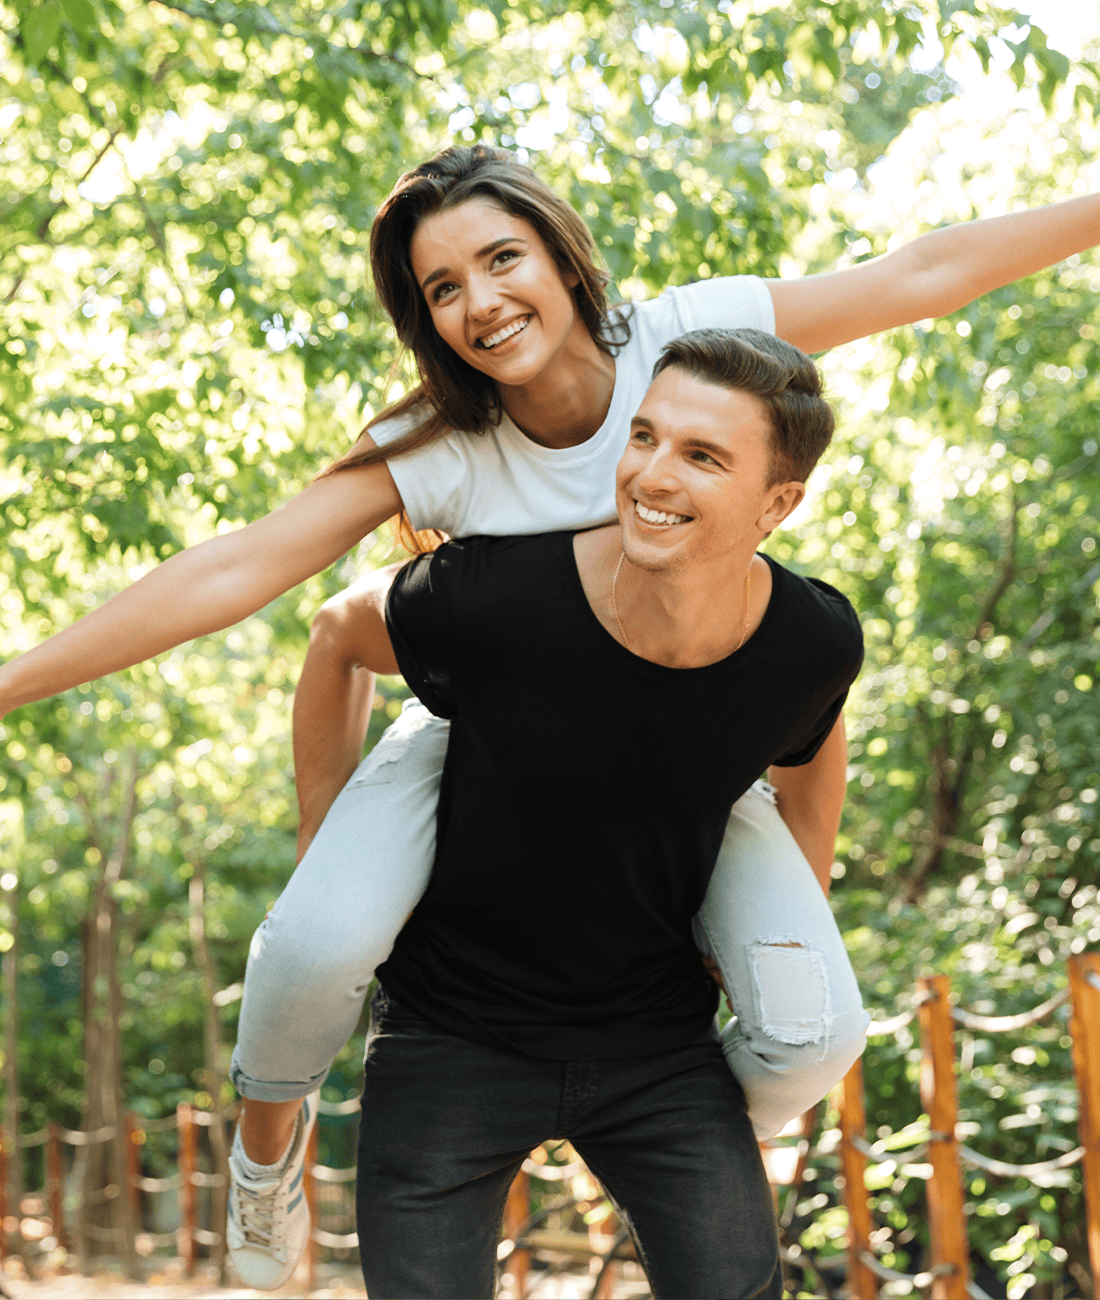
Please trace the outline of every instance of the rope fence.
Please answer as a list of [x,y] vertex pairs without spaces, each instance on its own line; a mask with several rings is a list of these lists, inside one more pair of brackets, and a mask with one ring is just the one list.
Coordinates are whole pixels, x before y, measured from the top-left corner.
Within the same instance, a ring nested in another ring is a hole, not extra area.
[[[942,975],[923,980],[916,1004],[900,1016],[870,1025],[869,1036],[895,1034],[917,1017],[921,1028],[921,1101],[930,1124],[920,1144],[903,1151],[890,1148],[890,1138],[872,1145],[866,1141],[862,1063],[858,1060],[838,1088],[844,1201],[849,1214],[848,1277],[850,1294],[869,1300],[880,1295],[879,1282],[890,1282],[902,1295],[929,1288],[932,1300],[980,1300],[984,1293],[969,1277],[969,1255],[961,1171],[965,1165],[1000,1178],[1024,1177],[1040,1186],[1061,1170],[1083,1163],[1089,1257],[1095,1295],[1100,1295],[1100,954],[1081,954],[1070,959],[1068,987],[1027,1012],[1009,1016],[985,1016],[951,1005],[949,981]],[[1079,1104],[1079,1147],[1052,1159],[1020,1165],[995,1159],[957,1141],[954,1025],[985,1033],[1014,1032],[1045,1020],[1067,1002],[1071,1003],[1070,1031]],[[877,1258],[865,1175],[867,1164],[894,1165],[901,1173],[925,1180],[932,1265],[923,1272],[908,1275],[888,1268]]]
[[[884,1283],[895,1296],[921,1292],[936,1300],[983,1300],[985,1293],[970,1277],[962,1171],[967,1166],[995,1178],[1025,1178],[1042,1187],[1067,1169],[1081,1164],[1085,1191],[1086,1233],[1094,1293],[1100,1297],[1100,953],[1070,958],[1068,986],[1029,1011],[1011,1015],[983,1015],[952,1004],[949,981],[943,975],[924,979],[910,1005],[890,1018],[871,1022],[868,1037],[890,1037],[919,1021],[921,1119],[872,1143],[867,1140],[862,1063],[857,1061],[833,1094],[839,1121],[828,1142],[811,1147],[817,1112],[804,1115],[797,1146],[772,1149],[794,1160],[772,1182],[797,1192],[810,1161],[822,1154],[838,1158],[840,1197],[848,1215],[847,1250],[820,1261],[796,1243],[784,1243],[783,1260],[820,1280],[820,1269],[846,1269],[848,1296],[876,1300]],[[1079,1145],[1053,1158],[1015,1164],[989,1156],[958,1140],[954,1027],[986,1034],[1014,1032],[1045,1021],[1067,1003],[1079,1108]],[[535,1257],[553,1270],[587,1259],[592,1277],[591,1300],[609,1297],[618,1269],[635,1255],[629,1237],[610,1210],[600,1210],[602,1198],[581,1160],[543,1146],[526,1159],[509,1195],[499,1256],[517,1297],[525,1295]],[[181,1102],[175,1114],[153,1119],[124,1112],[128,1187],[145,1252],[174,1248],[191,1274],[200,1251],[222,1248],[224,1224],[209,1223],[210,1191],[226,1186],[227,1170],[215,1168],[211,1143],[200,1156],[200,1132],[231,1121],[235,1108],[216,1114]],[[909,1274],[890,1267],[879,1258],[885,1233],[875,1228],[867,1185],[869,1167],[924,1182],[930,1247],[927,1267]],[[70,1245],[64,1202],[66,1146],[76,1153],[115,1140],[119,1131],[111,1124],[87,1132],[52,1124],[18,1137],[18,1153],[43,1147],[44,1186],[24,1195],[40,1199],[48,1212],[49,1234],[36,1242],[40,1249]],[[350,1221],[355,1168],[318,1164],[319,1126],[313,1128],[304,1184],[314,1223],[308,1257],[311,1290],[322,1249],[352,1253],[359,1244],[355,1231],[332,1231],[334,1213]],[[117,1201],[123,1190],[111,1181],[84,1196],[79,1229],[91,1242],[120,1248],[119,1229],[89,1222],[85,1210]],[[152,1177],[141,1171],[141,1151],[150,1136],[175,1134],[177,1171]],[[143,1231],[143,1198],[176,1196],[179,1228],[171,1231]],[[0,1233],[0,1257],[12,1250],[6,1176],[9,1153],[0,1146],[0,1216],[10,1233]],[[318,1103],[321,1123],[357,1115],[359,1100]],[[570,1208],[581,1211],[584,1231],[545,1226]],[[793,1199],[779,1218],[785,1228],[793,1218]],[[532,1210],[532,1190],[538,1190],[539,1209]],[[19,1238],[24,1220],[16,1214]]]

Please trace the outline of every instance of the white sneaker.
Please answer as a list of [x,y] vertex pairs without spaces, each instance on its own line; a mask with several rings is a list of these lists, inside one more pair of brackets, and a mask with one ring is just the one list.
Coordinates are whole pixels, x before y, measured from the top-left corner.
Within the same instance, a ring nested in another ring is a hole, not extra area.
[[304,1166],[310,1135],[317,1115],[318,1091],[304,1099],[294,1138],[280,1175],[258,1180],[247,1178],[239,1163],[235,1149],[230,1153],[230,1191],[228,1201],[227,1244],[230,1257],[241,1283],[262,1290],[275,1290],[290,1279],[310,1239],[310,1216],[303,1185]]

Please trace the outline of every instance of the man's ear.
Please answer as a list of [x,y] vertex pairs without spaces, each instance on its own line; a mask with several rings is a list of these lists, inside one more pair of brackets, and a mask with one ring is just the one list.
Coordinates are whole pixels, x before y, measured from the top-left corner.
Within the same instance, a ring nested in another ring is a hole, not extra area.
[[771,532],[796,509],[806,495],[806,487],[803,482],[791,481],[785,483],[773,485],[767,492],[763,511],[756,521],[757,527],[766,534]]

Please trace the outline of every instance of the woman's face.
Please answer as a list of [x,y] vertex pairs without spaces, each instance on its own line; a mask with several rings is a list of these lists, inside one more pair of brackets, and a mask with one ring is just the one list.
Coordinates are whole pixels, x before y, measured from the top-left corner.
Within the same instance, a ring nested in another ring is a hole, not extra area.
[[538,233],[527,220],[511,215],[488,199],[478,197],[424,219],[410,241],[410,262],[440,337],[465,360],[504,387],[529,385],[558,361],[569,343],[593,342],[576,310],[570,289]]

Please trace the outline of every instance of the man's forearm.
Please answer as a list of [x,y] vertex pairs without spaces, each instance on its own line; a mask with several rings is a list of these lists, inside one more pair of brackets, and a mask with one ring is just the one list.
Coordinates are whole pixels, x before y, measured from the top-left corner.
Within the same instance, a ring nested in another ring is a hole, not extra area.
[[400,564],[367,573],[350,587],[324,603],[311,628],[309,648],[294,701],[294,756],[300,819],[298,853],[300,861],[330,807],[360,760],[373,702],[376,672],[395,674],[398,670],[385,622],[386,595]]
[[293,745],[296,787],[299,810],[298,861],[303,856],[331,805],[355,769],[361,757],[373,703],[375,676],[370,670],[348,661],[334,649],[322,628],[315,624],[302,674],[293,701]]
[[808,861],[824,892],[829,893],[836,841],[846,790],[847,760],[846,736],[841,716],[815,758],[808,764],[797,767],[772,767],[768,776],[777,790],[779,813]]

